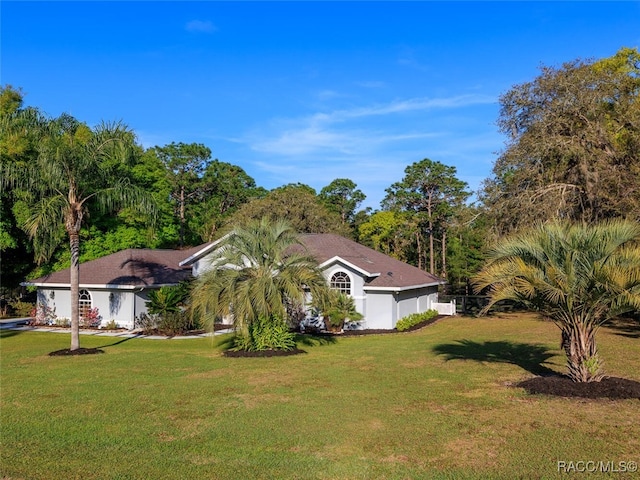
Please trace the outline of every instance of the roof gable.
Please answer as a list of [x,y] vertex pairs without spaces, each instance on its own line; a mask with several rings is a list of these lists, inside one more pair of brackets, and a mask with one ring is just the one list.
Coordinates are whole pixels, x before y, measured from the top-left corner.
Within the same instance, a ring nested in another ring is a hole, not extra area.
[[438,277],[408,264],[346,238],[333,234],[306,234],[301,236],[302,242],[321,265],[329,265],[334,259],[338,259],[347,265],[354,267],[357,271],[365,273],[365,289],[403,289],[442,284],[446,282]]

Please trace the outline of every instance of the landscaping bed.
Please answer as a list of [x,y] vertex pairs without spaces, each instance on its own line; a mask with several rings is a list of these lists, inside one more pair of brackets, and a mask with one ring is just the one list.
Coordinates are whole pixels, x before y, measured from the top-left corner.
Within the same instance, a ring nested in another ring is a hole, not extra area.
[[515,386],[523,388],[530,394],[540,394],[564,397],[576,397],[592,399],[608,398],[609,399],[640,399],[640,382],[628,379],[613,377],[606,377],[598,382],[574,382],[566,376],[562,375],[553,375],[551,376],[539,376],[517,383]]

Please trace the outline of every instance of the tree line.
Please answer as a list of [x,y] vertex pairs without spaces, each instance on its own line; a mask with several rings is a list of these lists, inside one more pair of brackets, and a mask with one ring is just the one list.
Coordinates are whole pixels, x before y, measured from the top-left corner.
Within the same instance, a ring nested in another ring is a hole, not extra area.
[[[25,106],[21,89],[7,85],[0,88],[0,167],[2,190],[0,194],[0,246],[3,294],[9,293],[26,277],[32,278],[72,265],[75,256],[80,263],[128,248],[177,248],[196,245],[219,238],[237,224],[265,217],[285,220],[300,233],[332,232],[346,236],[447,279],[450,292],[470,293],[471,277],[481,269],[486,249],[498,239],[536,223],[553,219],[588,222],[617,218],[640,221],[640,55],[636,49],[623,48],[610,58],[595,60],[575,60],[556,67],[544,67],[534,80],[515,86],[500,97],[500,113],[496,124],[507,140],[473,204],[469,186],[459,179],[455,167],[427,158],[408,164],[401,179],[389,186],[378,210],[360,208],[366,197],[352,180],[339,177],[319,191],[298,182],[269,190],[261,187],[239,166],[215,159],[207,145],[177,142],[145,149],[136,142],[135,133],[122,124],[103,124],[92,127],[66,114],[50,119],[35,107]],[[56,185],[63,177],[71,181],[75,194]],[[79,242],[69,248],[64,238],[73,231]],[[68,214],[67,219],[54,216],[56,206]]]

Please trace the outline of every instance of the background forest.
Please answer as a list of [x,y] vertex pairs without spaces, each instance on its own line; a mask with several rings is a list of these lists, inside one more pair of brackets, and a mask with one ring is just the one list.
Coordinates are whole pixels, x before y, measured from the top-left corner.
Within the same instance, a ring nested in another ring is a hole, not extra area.
[[[50,155],[82,156],[107,128],[115,128],[121,135],[119,157],[125,161],[111,163],[106,156],[99,173],[80,178],[87,203],[95,201],[93,190],[101,180],[125,184],[153,198],[153,209],[120,208],[115,215],[91,207],[80,231],[80,262],[84,262],[128,248],[184,248],[217,239],[234,225],[265,216],[285,219],[300,233],[336,232],[449,280],[446,293],[470,294],[470,278],[481,269],[484,250],[498,239],[530,225],[552,219],[590,223],[616,217],[640,222],[640,53],[635,49],[623,48],[612,57],[599,60],[574,60],[557,67],[543,67],[538,78],[515,86],[500,97],[499,129],[505,136],[505,147],[497,156],[492,173],[478,193],[458,178],[456,168],[430,159],[408,159],[404,172],[389,172],[389,178],[402,178],[388,187],[379,209],[361,208],[365,195],[349,178],[336,178],[318,192],[303,182],[265,190],[239,166],[217,159],[207,145],[176,142],[144,149],[137,141],[135,133],[122,124],[91,126],[68,115],[50,119],[35,106],[27,106],[20,87],[7,85],[0,88],[0,169],[2,189],[0,193],[0,219],[1,293],[5,299],[17,295],[20,281],[68,267],[71,257],[64,231],[50,233],[51,244],[44,255],[35,255],[38,239],[29,236],[29,224],[39,212],[33,188],[8,180],[24,165],[35,164]],[[30,182],[46,181],[39,176]]]

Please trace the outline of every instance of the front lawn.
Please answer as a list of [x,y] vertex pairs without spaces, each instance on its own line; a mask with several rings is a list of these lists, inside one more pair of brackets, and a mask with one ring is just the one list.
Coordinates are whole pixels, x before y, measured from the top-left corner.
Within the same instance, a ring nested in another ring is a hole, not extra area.
[[[497,318],[447,318],[417,332],[393,335],[323,338],[298,343],[307,354],[267,358],[227,358],[220,355],[226,338],[154,340],[81,336],[81,347],[100,347],[105,354],[51,358],[47,353],[68,347],[69,335],[0,330],[1,430],[1,479],[263,479],[522,478],[561,478],[557,462],[640,462],[639,400],[585,400],[532,396],[510,385],[547,369],[564,372],[564,359],[559,349],[559,329],[530,315],[504,315]],[[604,329],[597,336],[608,375],[640,380],[640,340],[635,331]],[[630,478],[628,473],[613,473],[611,478]]]

